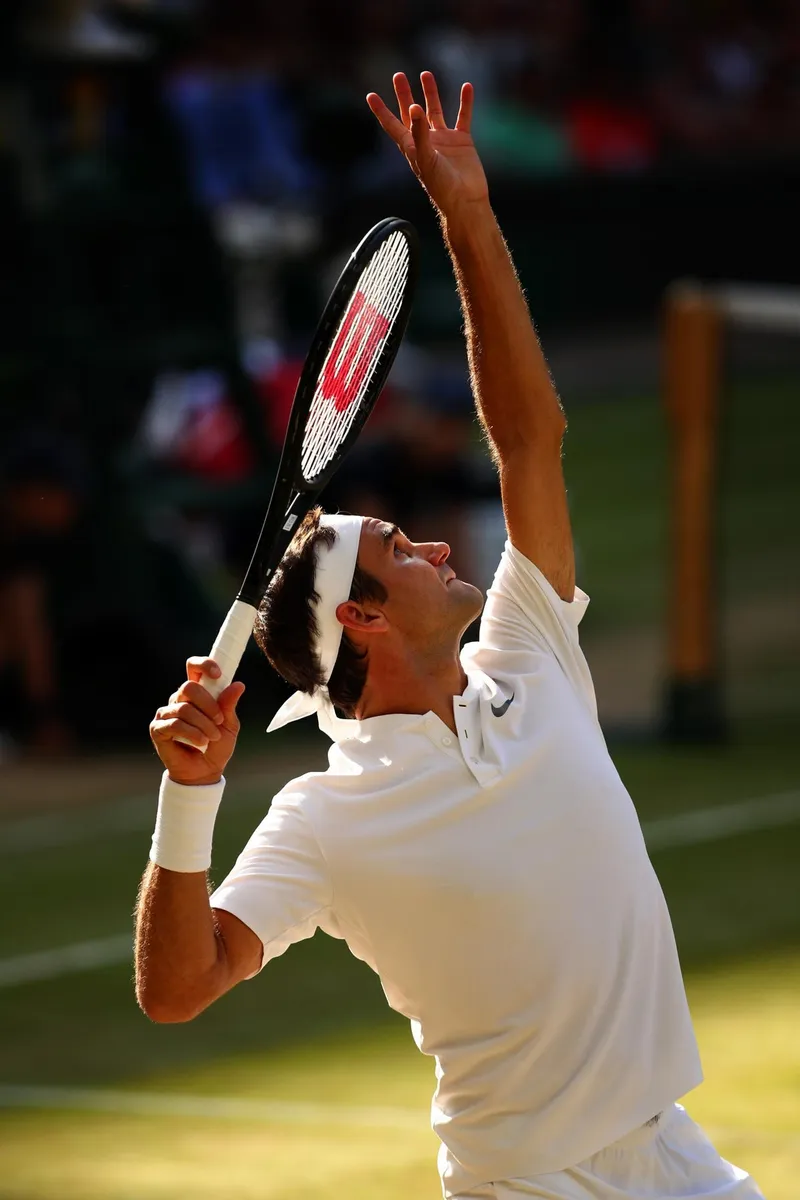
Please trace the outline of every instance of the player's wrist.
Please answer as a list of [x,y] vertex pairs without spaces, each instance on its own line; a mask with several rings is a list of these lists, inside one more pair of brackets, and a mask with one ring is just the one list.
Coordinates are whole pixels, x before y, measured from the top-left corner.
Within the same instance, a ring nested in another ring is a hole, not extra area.
[[445,234],[450,240],[454,237],[473,235],[486,223],[493,225],[496,219],[488,196],[472,199],[458,198],[447,204],[440,207],[439,211]]
[[169,782],[175,784],[180,787],[198,787],[215,786],[221,782],[224,778],[220,771],[211,774],[207,777],[191,778],[181,777],[180,773],[168,768],[166,770],[166,776]]
[[155,828],[149,858],[158,866],[180,873],[193,873],[208,870],[211,864],[213,834],[216,817],[225,787],[225,780],[223,775],[215,783],[187,785],[175,782],[165,770],[161,783]]

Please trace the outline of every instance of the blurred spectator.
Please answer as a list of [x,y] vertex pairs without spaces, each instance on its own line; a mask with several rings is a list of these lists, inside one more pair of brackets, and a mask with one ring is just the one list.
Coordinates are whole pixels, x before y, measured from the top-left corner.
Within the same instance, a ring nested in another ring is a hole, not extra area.
[[583,40],[580,55],[576,53],[574,86],[565,106],[571,146],[578,166],[591,171],[640,172],[653,165],[658,153],[658,135],[655,122],[645,103],[639,75],[629,42],[630,32],[624,22],[609,21],[599,29],[589,30]]
[[411,71],[413,60],[413,42],[419,23],[418,16],[413,10],[412,0],[395,0],[391,3],[384,3],[379,0],[364,4],[359,29],[359,44],[356,56],[356,77],[363,90],[373,90],[377,85],[377,81],[390,79],[397,70]]
[[[734,163],[758,185],[762,156],[777,156],[780,169],[800,152],[800,3],[793,0],[479,0],[303,0],[277,7],[260,0],[10,0],[0,7],[0,197],[4,205],[3,299],[12,299],[3,327],[3,378],[21,381],[19,397],[46,377],[64,381],[81,403],[88,454],[106,471],[93,517],[112,514],[93,542],[78,535],[83,495],[69,454],[56,444],[18,443],[7,461],[0,496],[0,719],[21,741],[55,749],[68,744],[60,666],[52,646],[61,604],[75,593],[58,585],[70,568],[84,590],[61,648],[67,685],[78,668],[88,689],[87,654],[103,655],[85,629],[125,621],[126,639],[153,656],[156,626],[168,653],[167,612],[182,633],[203,589],[210,604],[245,567],[286,423],[308,333],[325,293],[324,266],[373,206],[374,188],[389,205],[395,180],[408,187],[404,162],[378,129],[362,98],[372,87],[388,96],[393,70],[435,69],[447,118],[454,119],[462,80],[475,84],[474,134],[501,204],[514,200],[502,179],[576,177],[540,192],[549,202],[623,193],[616,185],[582,189],[581,173],[641,173],[663,166],[692,183],[695,164]],[[457,571],[482,581],[474,563],[476,506],[496,507],[496,482],[483,471],[465,373],[408,347],[347,467],[324,502],[397,520],[414,539],[447,538]],[[551,320],[594,304],[578,277],[591,222],[550,242],[542,219],[533,219],[525,276],[543,291]],[[450,336],[453,283],[426,253],[427,282],[414,315],[429,338]],[[108,546],[117,552],[119,609],[106,614],[93,578],[108,575]],[[642,286],[650,287],[664,266],[655,254]],[[75,544],[90,568],[79,572],[70,556]],[[5,428],[18,420],[5,403]]]
[[505,93],[480,106],[473,119],[473,135],[487,170],[501,171],[510,175],[532,176],[561,174],[573,169],[575,162],[562,107],[558,81],[529,60],[514,71]]
[[0,714],[0,721],[16,739],[40,753],[52,754],[66,752],[74,742],[64,702],[57,651],[58,639],[54,633],[58,585],[63,586],[69,575],[71,548],[81,509],[83,488],[78,457],[57,439],[39,434],[21,438],[5,457],[0,475],[0,694],[5,712]]
[[[156,378],[151,396],[142,415],[136,441],[140,453],[151,460],[194,475],[209,482],[236,482],[246,478],[255,468],[255,458],[240,415],[231,400],[224,375],[221,370],[205,368],[187,371],[167,370]],[[243,355],[243,366],[252,381],[263,408],[262,420],[277,455],[282,445],[303,359],[285,352],[276,341],[263,339],[247,345]]]
[[613,76],[609,78],[598,71],[569,106],[568,117],[569,140],[576,163],[587,170],[626,172],[644,171],[656,160],[657,137],[654,123],[647,113],[637,107],[634,100]]
[[[726,5],[699,9],[677,22],[672,18],[669,38],[662,43],[662,55],[650,78],[650,93],[654,113],[663,133],[666,149],[674,154],[728,157],[769,148],[773,135],[761,118],[761,97],[770,73],[773,37],[780,37],[782,32],[742,0],[731,0]],[[659,12],[654,23],[665,29],[669,16]]]
[[314,185],[314,170],[301,151],[297,114],[269,42],[239,36],[232,30],[217,32],[213,23],[199,47],[167,80],[166,97],[185,135],[197,199],[209,208],[233,202],[268,202],[306,192]]
[[318,236],[314,211],[319,203],[323,176],[308,147],[309,138],[293,71],[291,21],[248,0],[204,5],[204,16],[189,52],[170,71],[163,86],[167,104],[184,139],[195,200],[212,213],[218,239],[228,256],[234,281],[239,335],[243,341],[283,333],[283,316],[276,298],[276,278],[284,258],[310,250]]
[[363,90],[385,86],[392,70],[431,67],[437,74],[446,114],[455,115],[461,81],[468,77],[477,88],[476,131],[488,163],[496,169],[537,174],[582,167],[589,170],[642,170],[666,156],[784,153],[800,148],[800,10],[796,0],[731,0],[690,4],[677,0],[610,0],[602,6],[583,0],[444,0],[430,6],[407,0],[388,5],[372,0],[311,0],[281,9],[250,0],[40,0],[30,7],[29,20],[39,49],[97,59],[133,60],[155,52],[166,17],[183,19],[184,50],[168,71],[164,93],[184,139],[198,200],[207,207],[260,205],[313,213],[325,205],[326,195],[391,181],[398,166],[363,106]]
[[34,0],[29,15],[29,40],[38,51],[62,57],[125,59],[147,56],[153,48],[147,37],[121,29],[108,11],[109,6],[94,0]]
[[[518,175],[549,175],[571,170],[574,164],[565,123],[565,100],[569,93],[574,56],[584,23],[583,5],[580,0],[543,0],[535,5],[475,3],[472,19],[474,41],[473,54],[483,74],[484,94],[474,113],[474,135],[487,168]],[[453,84],[455,98],[462,79],[474,79],[463,62],[460,76],[454,71]]]
[[[228,588],[240,580],[252,551],[252,543],[261,522],[270,484],[270,473],[257,469],[258,457],[222,370],[204,368],[191,370],[169,370],[158,375],[140,421],[128,463],[134,475],[148,479],[143,494],[150,533],[168,545],[197,578],[225,578]],[[261,407],[260,419],[277,464],[303,359],[289,354],[274,340],[262,339],[246,346],[242,362]]]
[[507,73],[516,70],[526,58],[526,40],[520,37],[520,15],[526,7],[511,0],[465,0],[465,2],[447,4],[444,17],[421,22],[422,29],[417,41],[417,57],[436,75],[445,112],[453,115],[457,112],[461,85],[464,80],[470,80],[483,103],[491,103],[503,89]]
[[771,29],[771,58],[758,99],[759,113],[759,128],[765,133],[765,140],[771,149],[779,154],[796,153],[800,147],[800,4],[795,0],[774,0],[774,23]]

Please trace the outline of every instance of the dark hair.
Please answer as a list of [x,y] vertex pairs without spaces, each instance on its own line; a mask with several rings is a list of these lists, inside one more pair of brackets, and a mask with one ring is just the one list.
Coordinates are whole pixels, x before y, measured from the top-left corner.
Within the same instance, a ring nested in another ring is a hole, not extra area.
[[[337,535],[332,528],[318,524],[323,511],[317,506],[307,514],[294,536],[258,610],[254,633],[257,644],[277,672],[293,687],[310,694],[324,683],[322,665],[312,645],[318,633],[313,607],[319,597],[314,587],[317,550],[319,545],[333,546]],[[353,716],[367,677],[368,661],[366,650],[360,651],[344,631],[335,667],[328,685],[329,694],[334,705],[349,717]],[[357,566],[353,578],[349,599],[361,603],[371,600],[380,603],[386,601],[388,593],[381,581]]]

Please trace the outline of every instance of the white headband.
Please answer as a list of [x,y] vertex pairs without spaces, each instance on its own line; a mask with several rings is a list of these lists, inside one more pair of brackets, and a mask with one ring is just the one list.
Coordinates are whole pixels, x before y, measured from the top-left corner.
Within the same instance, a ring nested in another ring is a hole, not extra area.
[[[314,589],[319,597],[313,608],[318,632],[313,646],[320,659],[326,686],[333,672],[341,643],[343,627],[336,617],[337,607],[349,598],[356,565],[363,520],[362,516],[322,514],[319,526],[333,529],[337,536],[331,547],[321,543],[317,546]],[[320,717],[333,715],[333,708],[325,685],[311,693],[297,691],[282,705],[269,724],[267,733],[316,712]]]

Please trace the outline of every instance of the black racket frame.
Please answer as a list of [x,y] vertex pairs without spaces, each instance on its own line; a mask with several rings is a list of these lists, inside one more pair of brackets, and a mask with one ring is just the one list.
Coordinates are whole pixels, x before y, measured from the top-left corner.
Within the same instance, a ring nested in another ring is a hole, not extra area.
[[[254,552],[237,599],[258,607],[299,523],[315,503],[356,441],[384,386],[407,326],[419,269],[419,240],[415,227],[403,218],[391,217],[382,220],[368,232],[353,252],[335,285],[319,321],[296,389],[280,461],[269,504]],[[408,275],[400,308],[382,349],[381,358],[371,377],[368,387],[346,436],[322,471],[311,482],[303,478],[301,464],[303,437],[321,370],[341,320],[360,277],[370,260],[388,238],[398,230],[406,236],[409,254]]]

